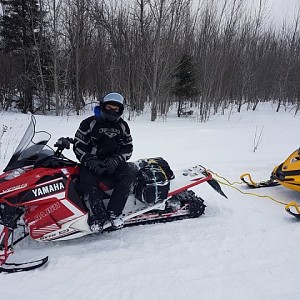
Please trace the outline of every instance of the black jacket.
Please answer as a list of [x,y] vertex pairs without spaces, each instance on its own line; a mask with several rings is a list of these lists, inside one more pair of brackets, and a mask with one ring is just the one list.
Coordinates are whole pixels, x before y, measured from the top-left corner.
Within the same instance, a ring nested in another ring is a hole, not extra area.
[[131,157],[133,149],[132,139],[128,125],[121,117],[116,123],[108,122],[99,117],[92,116],[82,121],[75,135],[73,150],[78,160],[83,164],[88,159],[96,159],[100,160],[111,157],[118,157],[120,162],[125,162]]

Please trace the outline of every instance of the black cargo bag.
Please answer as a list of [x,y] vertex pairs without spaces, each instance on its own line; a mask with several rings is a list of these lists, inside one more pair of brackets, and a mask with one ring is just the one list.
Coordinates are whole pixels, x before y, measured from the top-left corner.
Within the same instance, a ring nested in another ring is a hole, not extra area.
[[174,178],[174,174],[169,165],[163,158],[159,157],[153,158],[143,159],[138,161],[139,171],[137,176],[137,180],[134,189],[135,197],[140,201],[148,205],[152,205],[158,202],[167,198],[170,187],[170,180]]

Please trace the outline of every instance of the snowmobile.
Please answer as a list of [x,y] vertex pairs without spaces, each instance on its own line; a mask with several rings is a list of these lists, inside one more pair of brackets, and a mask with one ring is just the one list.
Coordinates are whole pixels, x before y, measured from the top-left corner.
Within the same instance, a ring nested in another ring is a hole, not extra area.
[[[253,181],[250,174],[246,173],[241,175],[241,180],[247,184],[251,188],[269,187],[274,186],[281,185],[287,188],[295,191],[300,192],[300,148],[289,155],[287,159],[282,163],[276,166],[275,167],[272,172],[269,179],[265,181],[257,182]],[[300,209],[296,202],[289,202],[285,207],[286,211],[292,215],[300,219]],[[296,212],[291,211],[290,207],[294,207],[296,210]],[[248,180],[244,179],[248,176]]]
[[[79,186],[79,176],[80,164],[66,157],[62,153],[64,149],[69,149],[72,142],[72,138],[61,138],[55,143],[56,151],[48,145],[51,135],[45,131],[35,132],[35,119],[32,115],[31,121],[24,135],[0,178],[0,231],[0,271],[9,273],[32,270],[46,264],[48,257],[26,263],[11,263],[6,261],[14,251],[14,246],[28,236],[37,241],[59,241],[77,238],[93,233],[88,226],[88,210],[84,202]],[[170,180],[159,180],[147,182],[143,190],[138,178],[135,187],[139,186],[139,189],[134,189],[128,198],[123,214],[123,218],[126,227],[135,225],[159,222],[165,222],[187,218],[196,218],[203,214],[205,209],[204,200],[189,189],[205,182],[209,183],[219,194],[226,197],[218,183],[212,178],[212,174],[200,164],[191,168],[172,172]],[[144,159],[134,162],[139,168],[139,172],[153,166],[150,170],[155,174],[158,160],[152,159]],[[108,201],[114,186],[103,177],[100,187],[107,196]],[[157,194],[155,200],[148,201],[145,191],[150,192],[153,187]],[[104,226],[104,231],[114,230],[108,221]],[[162,193],[157,193],[161,186],[166,192],[162,197]]]
[[287,188],[300,192],[300,149],[297,149],[282,163],[274,168],[273,173],[272,171],[271,177],[272,179],[277,181],[278,183]]

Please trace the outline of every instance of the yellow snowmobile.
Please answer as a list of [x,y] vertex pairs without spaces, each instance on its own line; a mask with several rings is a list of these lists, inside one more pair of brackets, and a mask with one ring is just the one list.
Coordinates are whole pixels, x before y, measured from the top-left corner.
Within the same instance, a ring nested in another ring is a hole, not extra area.
[[275,180],[280,184],[287,188],[300,192],[300,147],[299,149],[294,151],[283,163],[275,167],[271,175],[271,178]]
[[[272,172],[269,180],[260,182],[258,183],[253,181],[249,173],[242,174],[240,177],[242,181],[246,183],[249,187],[254,188],[267,187],[279,185],[279,184],[287,188],[291,189],[295,191],[300,192],[300,148],[292,153],[285,161],[274,168]],[[285,206],[286,211],[292,215],[300,219],[300,208],[296,202],[290,202]],[[294,207],[297,212],[292,212],[289,207]],[[248,180],[244,179],[248,176]]]

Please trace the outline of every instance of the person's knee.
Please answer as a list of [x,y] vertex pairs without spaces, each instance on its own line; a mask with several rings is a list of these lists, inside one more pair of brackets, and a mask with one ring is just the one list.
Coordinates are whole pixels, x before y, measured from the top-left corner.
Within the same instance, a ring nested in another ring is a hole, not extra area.
[[131,175],[135,177],[137,176],[139,170],[136,164],[131,162],[130,162],[128,163],[127,163],[130,170]]
[[130,162],[128,163],[127,164],[128,167],[127,176],[131,179],[129,180],[134,181],[135,180],[138,173],[138,166],[137,168],[136,164]]
[[80,172],[80,186],[83,191],[87,190],[88,189],[93,186],[97,187],[98,185],[98,181],[94,174],[91,172],[86,168],[82,166],[81,165]]
[[123,164],[121,168],[119,170],[118,177],[119,181],[124,181],[122,180],[126,179],[126,182],[131,182],[135,180],[138,172],[138,168],[135,164],[131,162],[126,162],[128,163]]

